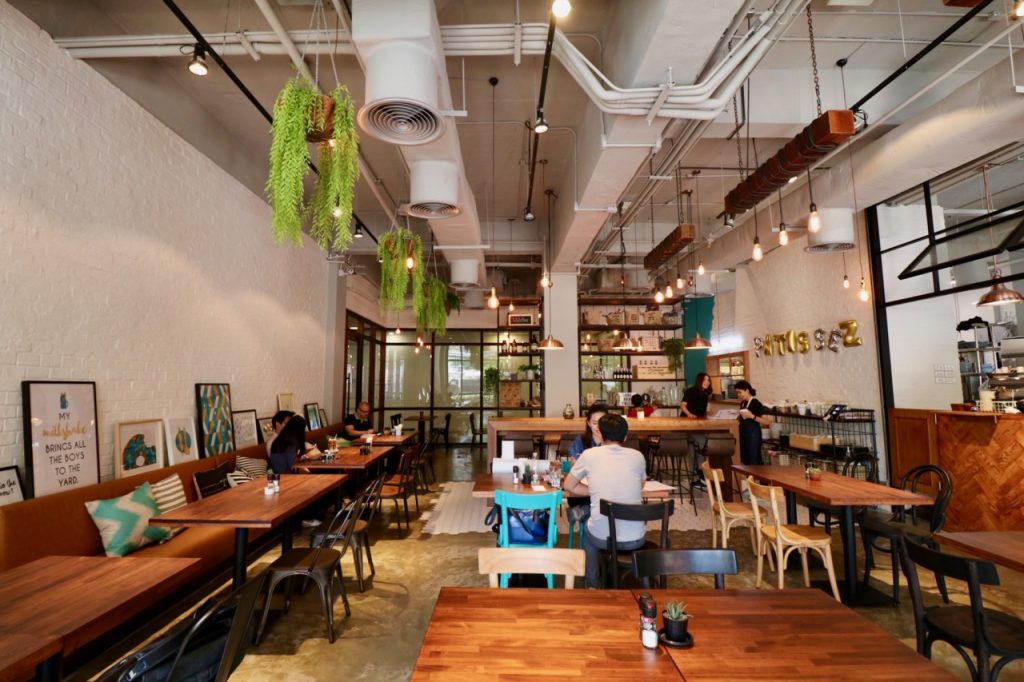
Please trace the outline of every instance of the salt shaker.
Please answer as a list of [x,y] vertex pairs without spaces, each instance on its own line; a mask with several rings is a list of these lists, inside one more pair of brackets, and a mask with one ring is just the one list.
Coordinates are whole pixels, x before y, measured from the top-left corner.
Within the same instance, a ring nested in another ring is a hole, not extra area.
[[645,593],[640,595],[638,602],[640,609],[640,635],[642,644],[645,648],[654,649],[658,648],[658,636],[656,628],[657,609],[655,600],[649,594]]
[[513,466],[513,484],[518,485],[520,481],[519,468],[518,466]]

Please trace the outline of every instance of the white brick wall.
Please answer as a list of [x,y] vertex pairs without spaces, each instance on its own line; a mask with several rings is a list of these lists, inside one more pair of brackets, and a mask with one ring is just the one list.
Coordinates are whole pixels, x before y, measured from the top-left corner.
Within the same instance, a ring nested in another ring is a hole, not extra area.
[[126,420],[194,415],[194,382],[230,382],[234,409],[256,409],[262,417],[276,408],[276,393],[291,390],[298,403],[322,400],[325,347],[326,261],[311,242],[301,249],[273,244],[268,206],[85,64],[71,59],[28,19],[0,0],[0,263],[0,466],[23,463],[20,381],[27,379],[96,380],[102,477],[111,478],[114,423]]
[[[736,346],[727,350],[749,350],[751,359],[750,380],[762,401],[768,403],[782,401],[843,402],[853,407],[874,409],[877,421],[881,420],[881,403],[876,338],[872,305],[859,301],[856,295],[860,276],[856,251],[847,252],[847,269],[851,282],[850,290],[842,288],[843,258],[837,254],[810,254],[804,251],[807,238],[798,238],[766,255],[763,261],[737,271],[735,295],[725,295],[716,307],[715,335]],[[826,350],[812,350],[806,353],[753,357],[753,337],[795,329],[813,334],[815,328],[833,329],[840,320],[857,319],[864,344],[854,348],[841,347],[838,353]],[[879,448],[884,467],[884,445],[879,426]],[[865,253],[865,275],[870,282]],[[863,231],[858,231],[858,239],[863,239]]]

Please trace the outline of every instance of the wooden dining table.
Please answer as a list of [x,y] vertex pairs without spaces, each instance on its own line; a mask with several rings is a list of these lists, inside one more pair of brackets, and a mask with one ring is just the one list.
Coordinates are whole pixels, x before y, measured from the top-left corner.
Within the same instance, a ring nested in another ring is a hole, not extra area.
[[380,460],[396,450],[396,445],[376,445],[376,439],[368,454],[362,454],[360,446],[351,446],[337,449],[333,459],[324,459],[313,461],[300,462],[296,466],[313,471],[364,471],[377,464]]
[[62,658],[101,636],[138,614],[157,596],[168,595],[179,586],[172,578],[200,561],[193,558],[78,556],[47,556],[0,573],[0,680],[21,680],[32,676],[33,668],[37,679],[59,680]]
[[962,532],[940,531],[932,536],[938,543],[999,564],[1020,572],[1024,572],[1024,531],[992,531]]
[[[417,437],[417,433],[409,431],[399,435],[392,434],[374,435],[371,443],[375,446],[381,445],[398,446],[405,446],[411,444]],[[363,436],[353,441],[353,444],[361,444],[366,442],[367,436]]]
[[757,479],[785,489],[787,523],[797,523],[797,507],[796,498],[798,494],[827,506],[837,507],[840,511],[840,524],[844,555],[844,579],[839,586],[845,603],[857,603],[859,596],[856,559],[857,551],[854,521],[854,507],[863,506],[888,505],[911,506],[934,504],[934,499],[925,495],[829,472],[822,472],[821,480],[815,481],[808,479],[802,466],[751,465],[734,464],[732,468],[742,474],[752,475]]
[[688,627],[695,643],[691,649],[643,648],[639,638],[637,593],[623,590],[563,590],[441,587],[412,675],[412,680],[493,680],[544,679],[717,681],[754,679],[855,681],[868,680],[953,680],[952,676],[871,622],[817,590],[649,590],[661,610],[669,599],[684,601],[692,618]]
[[[500,453],[500,441],[502,437],[513,434],[576,434],[583,433],[586,420],[582,417],[569,420],[557,417],[490,417],[487,423],[487,438],[488,470],[491,470],[491,463]],[[629,434],[638,436],[651,435],[661,435],[677,432],[691,433],[710,432],[722,432],[732,435],[736,443],[733,456],[735,460],[739,460],[738,422],[733,419],[696,419],[673,417],[653,417],[644,419],[628,419]]]
[[235,528],[235,544],[233,586],[237,589],[245,583],[247,570],[246,554],[249,528],[269,529],[283,524],[282,546],[285,551],[291,549],[292,536],[290,519],[294,514],[342,484],[349,478],[347,474],[330,474],[313,476],[298,474],[282,474],[279,493],[269,495],[265,494],[263,485],[256,481],[243,484],[189,504],[151,519],[150,524],[169,526],[225,526]]

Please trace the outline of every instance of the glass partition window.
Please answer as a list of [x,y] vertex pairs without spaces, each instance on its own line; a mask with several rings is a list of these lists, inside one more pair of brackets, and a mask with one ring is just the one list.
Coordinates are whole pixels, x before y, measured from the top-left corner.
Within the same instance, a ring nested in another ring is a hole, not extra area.
[[429,407],[431,400],[431,368],[430,353],[425,351],[416,352],[417,348],[413,345],[407,346],[387,346],[384,379],[384,403],[389,407]]
[[482,383],[481,350],[479,345],[453,345],[436,345],[433,350],[435,387],[434,400],[436,406],[445,407],[481,407]]

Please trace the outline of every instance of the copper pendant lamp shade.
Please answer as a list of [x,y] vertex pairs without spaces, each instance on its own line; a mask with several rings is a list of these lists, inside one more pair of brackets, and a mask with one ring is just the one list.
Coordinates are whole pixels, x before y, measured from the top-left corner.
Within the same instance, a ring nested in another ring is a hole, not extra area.
[[554,338],[550,333],[549,336],[542,340],[539,344],[539,349],[544,350],[555,350],[564,348],[564,344],[560,341]]
[[708,349],[712,348],[712,344],[708,340],[704,339],[698,331],[693,339],[692,339],[685,344],[685,349]]
[[[1024,303],[1024,297],[1018,292],[1005,286],[1003,283],[996,283],[978,299],[976,305],[989,307],[1012,304]],[[993,278],[997,278],[1002,274],[997,270],[993,270]]]

